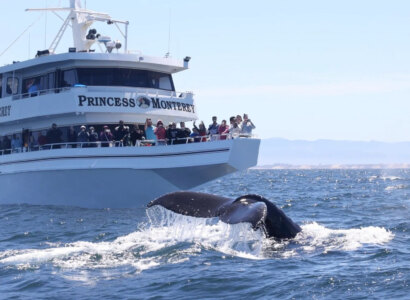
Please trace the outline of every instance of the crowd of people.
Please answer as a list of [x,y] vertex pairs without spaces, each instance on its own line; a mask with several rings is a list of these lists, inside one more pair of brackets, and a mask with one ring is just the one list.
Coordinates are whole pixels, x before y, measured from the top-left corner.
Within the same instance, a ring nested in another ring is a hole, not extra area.
[[27,130],[23,131],[21,138],[18,134],[13,134],[11,138],[4,136],[0,141],[0,149],[2,154],[8,154],[12,152],[19,152],[29,148],[33,150],[41,148],[51,148],[55,149],[60,148],[63,143],[73,148],[81,147],[83,148],[88,147],[133,146],[137,146],[144,145],[148,146],[182,144],[194,142],[203,142],[208,140],[224,140],[228,138],[236,138],[242,135],[246,136],[250,136],[255,126],[245,113],[243,117],[239,115],[230,117],[228,126],[226,119],[219,124],[216,116],[212,117],[212,123],[206,128],[202,120],[197,127],[194,120],[192,130],[186,127],[184,122],[181,121],[178,128],[176,123],[172,122],[166,127],[160,119],[157,122],[155,127],[151,119],[146,119],[144,126],[136,124],[130,126],[121,121],[111,130],[109,125],[103,125],[98,133],[94,126],[87,127],[84,125],[80,126],[77,132],[74,126],[69,127],[64,138],[63,132],[54,122],[44,136],[42,131],[37,132],[37,137]]

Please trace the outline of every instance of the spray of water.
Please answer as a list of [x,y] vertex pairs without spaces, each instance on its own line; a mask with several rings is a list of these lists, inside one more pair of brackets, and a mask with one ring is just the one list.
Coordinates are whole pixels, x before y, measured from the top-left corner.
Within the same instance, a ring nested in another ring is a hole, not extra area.
[[122,266],[133,267],[137,272],[167,264],[172,264],[184,262],[195,256],[200,255],[202,251],[213,251],[227,255],[249,259],[270,259],[274,257],[286,258],[310,252],[347,251],[353,251],[367,244],[379,245],[389,242],[395,235],[381,227],[367,227],[358,229],[336,230],[328,229],[316,223],[307,224],[302,226],[302,231],[294,240],[278,242],[272,239],[266,239],[261,231],[254,231],[248,223],[231,225],[221,222],[217,219],[196,218],[179,215],[159,207],[152,207],[147,212],[149,222],[145,224],[140,224],[138,230],[127,235],[119,237],[112,241],[98,242],[79,241],[72,243],[49,243],[45,249],[35,249],[9,250],[0,252],[0,267],[35,268],[46,263],[51,263],[58,268],[69,269],[86,270],[100,268],[116,268]]

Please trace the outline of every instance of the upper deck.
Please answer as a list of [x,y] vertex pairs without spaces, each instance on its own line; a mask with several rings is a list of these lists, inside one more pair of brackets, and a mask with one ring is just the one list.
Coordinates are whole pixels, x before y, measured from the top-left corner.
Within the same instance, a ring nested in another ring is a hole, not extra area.
[[182,93],[176,92],[172,78],[172,74],[188,68],[188,59],[179,61],[169,58],[162,58],[146,56],[139,54],[79,52],[47,55],[26,61],[17,63],[0,68],[0,122],[3,134],[10,134],[14,132],[20,132],[21,128],[42,129],[49,127],[50,121],[63,125],[74,125],[84,123],[116,123],[120,118],[127,122],[144,122],[146,118],[162,119],[167,122],[172,121],[188,121],[196,119],[195,106],[192,93]]

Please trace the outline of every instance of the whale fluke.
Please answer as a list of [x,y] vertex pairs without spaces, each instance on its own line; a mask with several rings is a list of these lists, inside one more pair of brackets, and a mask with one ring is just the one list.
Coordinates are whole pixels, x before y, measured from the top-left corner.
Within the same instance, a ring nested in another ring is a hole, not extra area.
[[254,229],[262,229],[267,237],[273,237],[277,239],[285,239],[294,238],[301,228],[288,217],[284,213],[284,212],[271,202],[262,196],[250,194],[233,199],[228,198],[205,193],[191,192],[173,192],[160,197],[150,202],[147,207],[159,205],[178,214],[195,217],[210,218],[217,217],[222,221],[229,224],[235,224],[245,222],[250,223]]

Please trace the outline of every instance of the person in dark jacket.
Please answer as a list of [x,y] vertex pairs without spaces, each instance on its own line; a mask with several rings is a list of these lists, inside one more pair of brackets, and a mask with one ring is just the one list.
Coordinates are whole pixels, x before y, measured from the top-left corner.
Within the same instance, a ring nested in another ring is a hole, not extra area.
[[98,133],[96,132],[94,127],[92,126],[90,127],[89,128],[89,143],[90,141],[89,147],[96,147],[98,146],[97,143],[99,139],[98,137]]
[[137,141],[140,141],[144,139],[144,135],[142,131],[139,127],[138,125],[134,125],[132,130],[130,134],[130,138],[131,144],[132,146],[139,145]]
[[11,145],[11,141],[8,137],[7,135],[5,136],[4,136],[2,144],[2,148],[4,151],[5,149],[4,154],[10,154]]
[[180,122],[180,128],[178,132],[178,144],[184,144],[188,142],[188,140],[186,140],[190,137],[191,133],[191,130],[189,128],[185,127],[185,123],[184,122]]
[[[61,135],[62,137],[62,132],[57,126],[55,123],[53,123],[51,128],[47,131],[47,135],[46,135],[48,143],[51,144],[57,144],[62,142]],[[60,145],[56,145],[52,146],[52,149],[57,149],[61,147]]]
[[86,126],[82,125],[80,128],[80,132],[78,133],[77,140],[78,143],[82,143],[78,146],[81,148],[84,147],[88,147],[89,138],[89,134],[86,130]]
[[115,146],[120,146],[121,144],[124,146],[128,146],[129,138],[129,127],[124,125],[124,123],[121,119],[119,122],[119,127],[118,125],[115,129],[115,141],[119,144]]
[[173,121],[169,126],[167,130],[167,136],[168,144],[171,145],[176,144],[176,143],[178,136],[178,128],[177,130],[176,125]]
[[75,127],[71,126],[70,127],[68,131],[68,142],[73,144],[70,145],[72,146],[70,147],[75,148],[78,146],[75,144],[77,141],[77,133],[74,128]]

